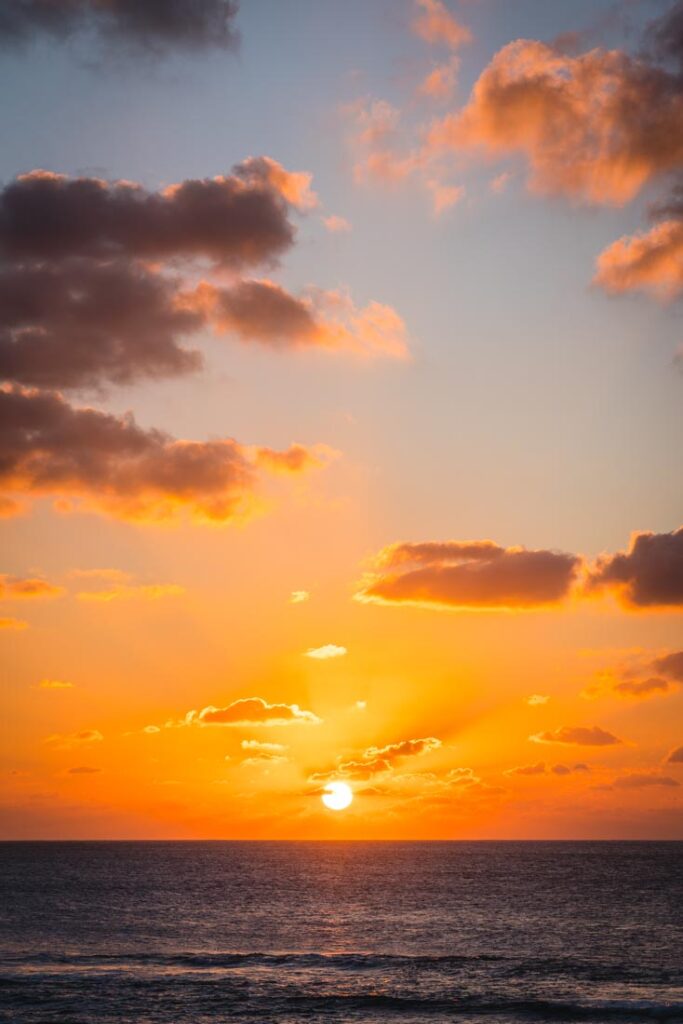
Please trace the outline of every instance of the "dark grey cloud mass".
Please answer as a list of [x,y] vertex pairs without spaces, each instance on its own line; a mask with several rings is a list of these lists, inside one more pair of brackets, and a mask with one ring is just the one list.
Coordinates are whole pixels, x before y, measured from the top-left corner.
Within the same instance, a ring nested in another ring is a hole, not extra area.
[[37,37],[46,35],[63,40],[82,32],[94,33],[107,42],[152,52],[162,53],[172,50],[198,50],[216,47],[225,49],[234,47],[239,39],[235,24],[238,7],[238,0],[2,0],[0,7],[0,45],[8,48],[27,44]]
[[182,347],[178,340],[201,327],[202,315],[175,305],[175,282],[138,264],[117,262],[105,264],[74,260],[58,265],[24,265],[0,269],[0,377],[27,385],[64,388],[97,387],[105,381],[123,385],[143,377],[169,377],[194,371],[202,364],[199,352]]
[[280,189],[262,178],[227,175],[209,179],[188,180],[159,192],[151,192],[133,182],[110,182],[90,177],[72,178],[50,172],[34,171],[10,182],[0,193],[0,259],[16,261],[51,261],[72,256],[107,258],[124,255],[148,259],[165,259],[203,257],[236,270],[273,262],[294,243],[294,228],[288,217],[289,206]]

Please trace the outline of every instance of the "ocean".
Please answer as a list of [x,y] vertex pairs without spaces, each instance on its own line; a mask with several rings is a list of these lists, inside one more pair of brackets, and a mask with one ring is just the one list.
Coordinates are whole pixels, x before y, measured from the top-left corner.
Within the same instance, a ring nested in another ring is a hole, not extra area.
[[213,1024],[220,1022],[485,1022],[492,1024],[539,1022],[683,1022],[683,842],[18,842],[0,844],[0,1021],[5,1024]]

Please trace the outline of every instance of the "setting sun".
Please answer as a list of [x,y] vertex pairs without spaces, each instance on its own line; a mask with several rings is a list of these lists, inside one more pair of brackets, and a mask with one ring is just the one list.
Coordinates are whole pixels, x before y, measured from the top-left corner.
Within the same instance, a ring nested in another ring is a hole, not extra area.
[[327,785],[324,792],[321,797],[322,801],[327,808],[334,811],[339,811],[347,808],[351,803],[353,799],[353,793],[350,786],[343,782],[332,782]]

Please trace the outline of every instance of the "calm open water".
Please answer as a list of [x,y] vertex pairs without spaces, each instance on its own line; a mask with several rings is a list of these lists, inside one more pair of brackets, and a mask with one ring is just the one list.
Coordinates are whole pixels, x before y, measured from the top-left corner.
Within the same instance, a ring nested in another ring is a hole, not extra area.
[[436,843],[28,842],[0,844],[0,1021],[4,1024],[216,1024],[220,1022],[489,1022],[495,1024],[534,1022],[683,1022],[683,843],[560,843],[472,842]]

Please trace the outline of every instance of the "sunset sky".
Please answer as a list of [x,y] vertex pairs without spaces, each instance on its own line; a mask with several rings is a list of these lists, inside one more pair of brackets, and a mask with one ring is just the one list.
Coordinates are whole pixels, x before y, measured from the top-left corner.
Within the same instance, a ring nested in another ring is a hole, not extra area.
[[[1,836],[13,838],[683,838],[683,331],[683,4],[652,0],[241,0],[172,1],[143,17],[130,0],[18,0],[0,15],[0,283],[0,644],[2,652]],[[334,779],[352,785],[354,803],[339,813],[322,806],[321,791]]]

